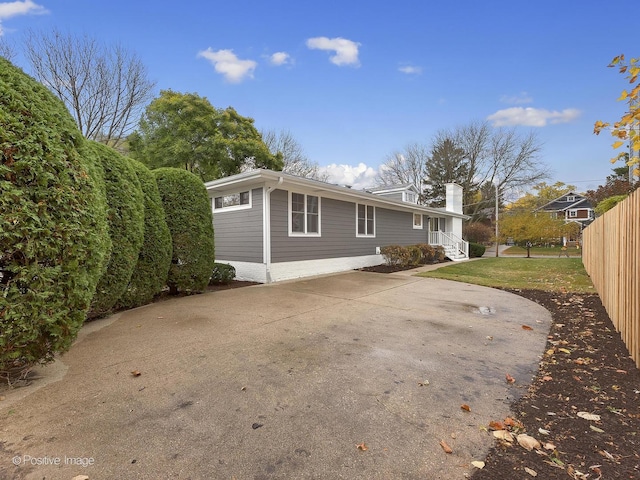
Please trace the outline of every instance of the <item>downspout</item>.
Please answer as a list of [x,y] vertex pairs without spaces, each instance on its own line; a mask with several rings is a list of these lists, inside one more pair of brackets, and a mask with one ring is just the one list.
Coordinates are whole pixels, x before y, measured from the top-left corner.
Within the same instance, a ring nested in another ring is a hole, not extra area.
[[263,241],[263,259],[266,269],[266,283],[272,283],[271,272],[271,235],[270,212],[270,196],[271,192],[281,186],[284,180],[283,176],[280,176],[276,185],[269,187],[265,190],[263,214],[263,223],[264,227],[263,230],[264,234]]

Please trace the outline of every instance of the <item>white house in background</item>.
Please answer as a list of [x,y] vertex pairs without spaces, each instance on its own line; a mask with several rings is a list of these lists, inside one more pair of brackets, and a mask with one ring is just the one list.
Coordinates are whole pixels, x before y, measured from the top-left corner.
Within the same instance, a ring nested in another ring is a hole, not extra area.
[[389,245],[412,245],[422,243],[443,246],[450,259],[459,260],[468,258],[468,243],[462,239],[462,221],[467,218],[462,212],[462,187],[455,184],[447,184],[447,208],[432,208],[418,205],[414,187],[406,185],[371,193],[268,170],[255,170],[205,183],[213,209],[216,261],[234,265],[238,279],[265,283],[377,265],[385,262],[379,248]]

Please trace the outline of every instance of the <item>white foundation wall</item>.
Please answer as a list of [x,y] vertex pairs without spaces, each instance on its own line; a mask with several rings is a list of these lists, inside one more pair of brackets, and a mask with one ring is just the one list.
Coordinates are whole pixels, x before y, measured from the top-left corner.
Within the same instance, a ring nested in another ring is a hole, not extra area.
[[269,276],[265,264],[233,261],[226,261],[218,258],[215,262],[230,264],[236,269],[236,279],[240,280],[267,283],[345,271],[383,264],[385,260],[381,254],[364,256],[285,262],[272,263]]

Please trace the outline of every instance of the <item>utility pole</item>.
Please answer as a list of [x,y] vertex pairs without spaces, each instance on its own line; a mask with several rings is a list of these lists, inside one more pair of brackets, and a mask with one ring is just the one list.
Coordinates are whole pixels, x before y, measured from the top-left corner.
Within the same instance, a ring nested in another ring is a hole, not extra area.
[[495,196],[495,229],[496,245],[496,249],[495,256],[499,258],[499,233],[498,216],[499,210],[499,183],[497,180],[495,186],[496,191]]

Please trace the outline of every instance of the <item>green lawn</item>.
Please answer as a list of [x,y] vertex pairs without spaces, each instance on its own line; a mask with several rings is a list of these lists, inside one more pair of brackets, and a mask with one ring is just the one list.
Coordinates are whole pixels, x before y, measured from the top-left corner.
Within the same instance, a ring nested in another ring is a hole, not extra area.
[[425,277],[439,278],[499,288],[534,289],[549,291],[562,291],[580,293],[594,293],[595,291],[580,259],[568,258],[501,258],[484,258],[473,261],[456,263],[431,271],[418,274],[418,276]]
[[[560,255],[565,256],[560,246],[556,246],[552,247],[533,247],[529,250],[531,255],[546,256],[553,256],[557,257]],[[519,246],[514,246],[505,250],[502,254],[509,255],[526,255],[527,249]],[[581,257],[581,251],[575,247],[569,247],[566,251],[570,257]]]

